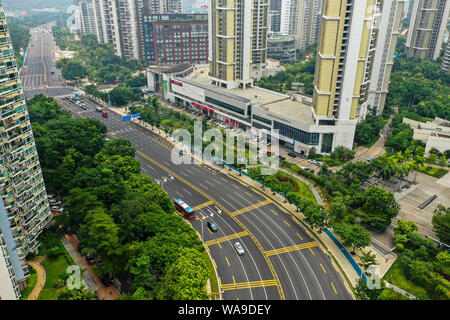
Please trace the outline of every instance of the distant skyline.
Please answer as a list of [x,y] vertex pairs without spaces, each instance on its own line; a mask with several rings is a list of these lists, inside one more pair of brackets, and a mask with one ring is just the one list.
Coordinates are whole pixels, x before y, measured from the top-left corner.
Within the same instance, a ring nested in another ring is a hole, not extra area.
[[65,8],[73,4],[73,0],[57,0],[59,1],[51,0],[3,0],[4,7],[6,10],[10,10],[14,11],[23,10],[31,11],[31,9],[56,8]]

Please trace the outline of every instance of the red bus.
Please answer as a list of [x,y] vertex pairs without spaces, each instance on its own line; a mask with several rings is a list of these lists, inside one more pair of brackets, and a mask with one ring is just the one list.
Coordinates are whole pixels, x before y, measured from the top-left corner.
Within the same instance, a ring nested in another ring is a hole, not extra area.
[[180,199],[176,199],[174,202],[175,206],[177,211],[181,213],[188,219],[194,218],[195,216],[195,211],[183,201]]

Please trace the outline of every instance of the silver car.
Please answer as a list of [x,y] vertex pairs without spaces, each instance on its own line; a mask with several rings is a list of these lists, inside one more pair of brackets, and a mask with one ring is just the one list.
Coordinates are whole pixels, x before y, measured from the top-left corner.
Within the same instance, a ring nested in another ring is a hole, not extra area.
[[235,248],[239,256],[240,255],[244,255],[245,253],[245,252],[242,246],[239,242],[236,242],[234,245]]

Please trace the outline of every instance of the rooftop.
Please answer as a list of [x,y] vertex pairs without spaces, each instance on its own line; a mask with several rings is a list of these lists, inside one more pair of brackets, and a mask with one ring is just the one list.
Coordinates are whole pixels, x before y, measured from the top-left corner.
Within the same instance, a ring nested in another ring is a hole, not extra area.
[[[252,104],[257,105],[269,112],[303,123],[313,123],[313,114],[310,102],[303,102],[294,100],[288,95],[255,86],[250,88],[244,89],[239,88],[227,90],[210,84],[208,73],[208,67],[197,68],[197,70],[187,76],[184,80],[209,90],[212,90],[226,96],[226,95],[245,102],[252,102]],[[308,101],[312,98],[309,97],[300,97]]]

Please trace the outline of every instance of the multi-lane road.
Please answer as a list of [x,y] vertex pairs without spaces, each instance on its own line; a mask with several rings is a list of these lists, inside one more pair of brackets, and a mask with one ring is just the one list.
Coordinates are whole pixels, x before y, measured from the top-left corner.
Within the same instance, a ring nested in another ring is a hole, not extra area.
[[61,72],[55,66],[55,56],[56,48],[50,25],[43,26],[31,29],[31,36],[23,68],[20,71],[20,75],[25,92],[25,98],[30,98],[37,94],[42,93],[51,96],[60,96],[69,94],[73,91],[71,89],[63,86],[62,81]]
[[[231,177],[207,166],[192,164],[174,164],[171,160],[172,144],[167,140],[132,122],[123,122],[118,114],[109,111],[109,118],[104,118],[95,109],[95,103],[86,101],[86,110],[67,100],[60,100],[62,106],[71,111],[76,118],[96,118],[106,124],[111,138],[122,137],[130,140],[137,151],[137,157],[141,163],[142,172],[157,180],[171,198],[181,198],[197,211],[196,218],[188,221],[200,234],[209,252],[218,275],[222,299],[296,299],[301,300],[352,299],[350,288],[329,257],[310,233],[281,207],[265,196]],[[32,64],[34,73],[44,72],[54,65],[54,61],[47,61],[45,54],[50,48],[41,48],[41,67],[38,66],[39,57],[30,55],[27,62],[29,72]],[[239,257],[234,247],[235,242],[240,242],[245,250],[245,254]],[[213,221],[218,227],[218,232],[211,232],[206,225],[206,221]],[[44,30],[43,42],[53,44],[52,35]],[[26,94],[32,95],[47,88],[32,89],[26,85]],[[57,77],[54,82],[47,80],[51,88],[60,89],[59,81]],[[60,90],[53,94],[49,90],[48,95],[55,96],[63,95]],[[35,49],[38,38],[31,38]],[[53,60],[53,55],[48,56]]]

